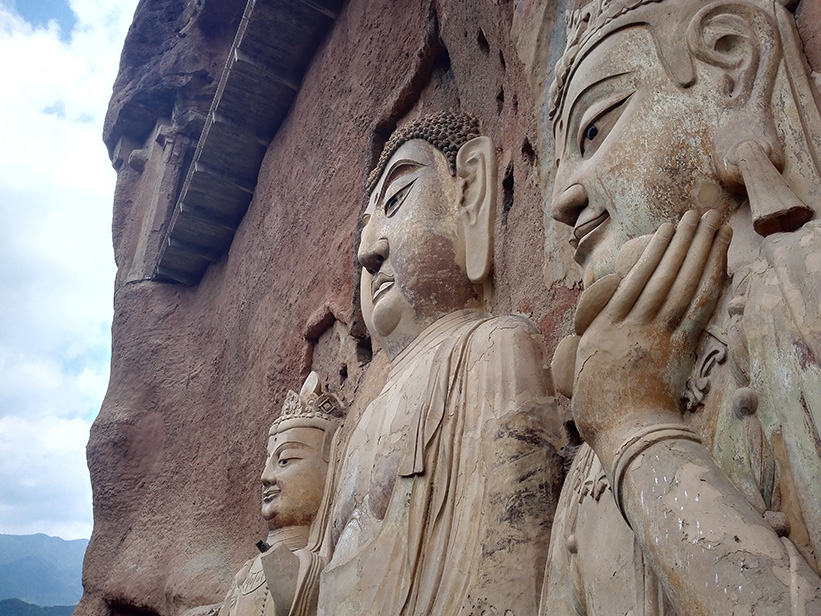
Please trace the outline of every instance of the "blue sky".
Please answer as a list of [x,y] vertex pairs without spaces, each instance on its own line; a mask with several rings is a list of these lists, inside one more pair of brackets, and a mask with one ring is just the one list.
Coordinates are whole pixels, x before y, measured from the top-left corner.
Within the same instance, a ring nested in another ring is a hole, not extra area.
[[91,536],[92,520],[90,483],[84,458],[89,428],[100,407],[108,381],[114,267],[111,243],[111,207],[116,177],[101,139],[102,125],[123,42],[138,0],[0,0],[0,56],[5,58],[0,96],[0,251],[0,509],[0,534],[44,533],[69,539]]
[[5,4],[15,10],[26,22],[35,27],[42,28],[48,26],[49,21],[55,20],[60,29],[60,39],[66,41],[70,41],[70,36],[77,22],[77,18],[68,1],[64,0],[11,0]]

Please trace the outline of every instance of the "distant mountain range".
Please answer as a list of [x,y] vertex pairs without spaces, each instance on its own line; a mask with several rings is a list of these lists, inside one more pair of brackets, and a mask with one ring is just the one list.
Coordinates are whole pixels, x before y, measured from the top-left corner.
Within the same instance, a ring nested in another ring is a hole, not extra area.
[[[75,606],[82,595],[81,579],[83,558],[88,542],[87,538],[69,541],[43,534],[27,535],[0,535],[0,616],[60,616],[59,613],[24,611],[27,603],[37,606]],[[18,599],[25,603],[18,605],[3,601],[5,599]]]
[[0,616],[71,616],[75,606],[56,606],[44,607],[24,602],[18,599],[6,599],[0,601]]

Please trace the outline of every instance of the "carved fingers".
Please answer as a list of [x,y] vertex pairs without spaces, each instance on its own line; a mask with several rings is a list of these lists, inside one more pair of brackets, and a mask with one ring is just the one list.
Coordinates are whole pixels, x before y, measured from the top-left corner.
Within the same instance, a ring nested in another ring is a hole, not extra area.
[[581,294],[575,313],[574,326],[575,334],[564,338],[556,348],[551,365],[551,369],[555,387],[557,391],[568,398],[572,398],[573,386],[576,373],[576,358],[579,341],[592,322],[601,312],[611,299],[622,279],[619,275],[614,273],[605,276],[595,282]]
[[[646,306],[648,297],[644,292],[650,280],[656,272],[675,233],[675,227],[670,223],[664,223],[653,236],[638,261],[624,278],[603,312],[607,319],[614,323],[622,322],[630,313],[641,295],[645,294],[645,300],[638,308],[636,315],[642,314],[647,312]],[[660,274],[655,277],[659,278]]]
[[581,337],[593,321],[610,301],[621,282],[622,277],[614,273],[605,276],[595,282],[581,294],[575,314],[574,325],[575,333]]
[[[721,225],[720,215],[712,210],[700,217],[696,211],[687,211],[677,226],[666,222],[653,235],[634,239],[624,245],[617,258],[615,273],[602,278],[588,288],[580,297],[575,317],[575,335],[564,340],[557,348],[552,366],[557,390],[573,398],[573,413],[581,433],[595,447],[600,433],[618,429],[619,424],[634,426],[677,418],[684,383],[692,367],[698,342],[711,316],[725,282],[727,251],[731,236],[730,229]],[[606,441],[618,441],[615,435]]]
[[[711,209],[698,222],[698,226],[692,230],[692,237],[682,251],[684,259],[679,268],[674,282],[667,293],[667,297],[659,313],[659,317],[671,330],[676,327],[686,318],[693,319],[697,312],[703,316],[703,310],[696,311],[696,294],[699,289],[708,293],[712,282],[712,291],[708,298],[718,298],[726,269],[726,254],[731,234],[728,227],[724,227],[724,233],[717,234],[720,224],[720,217],[717,211]],[[713,301],[710,305],[709,317],[715,304]],[[701,325],[705,323],[706,319],[701,319]]]
[[574,381],[576,374],[576,358],[580,336],[578,335],[572,335],[566,337],[560,341],[555,350],[551,364],[551,369],[554,385],[558,392],[568,398],[572,398]]
[[[644,237],[625,244],[617,261],[617,273],[602,278],[582,294],[576,314],[576,333],[581,335],[600,314],[613,324],[623,322],[639,325],[654,323],[672,332],[686,320],[694,320],[703,326],[711,314],[725,278],[727,250],[732,233],[729,228],[721,225],[719,212],[711,209],[700,218],[695,210],[686,212],[677,226],[665,222],[651,238]],[[636,261],[637,248],[647,244]]]

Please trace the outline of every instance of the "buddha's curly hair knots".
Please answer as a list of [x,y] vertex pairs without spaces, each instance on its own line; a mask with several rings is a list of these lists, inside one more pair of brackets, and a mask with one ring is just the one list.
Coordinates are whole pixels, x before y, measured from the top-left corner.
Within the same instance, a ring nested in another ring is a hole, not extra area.
[[391,157],[402,144],[413,139],[422,139],[441,151],[446,158],[451,176],[456,174],[456,154],[464,144],[480,135],[479,120],[472,114],[459,111],[444,111],[423,116],[396,130],[391,136],[384,147],[376,165],[369,175],[365,188],[365,198],[371,193],[378,181]]

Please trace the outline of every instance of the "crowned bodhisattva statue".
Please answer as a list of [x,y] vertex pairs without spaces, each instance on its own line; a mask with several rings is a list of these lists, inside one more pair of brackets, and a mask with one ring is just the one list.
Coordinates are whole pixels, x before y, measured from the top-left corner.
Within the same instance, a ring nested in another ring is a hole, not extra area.
[[579,452],[567,478],[556,515],[541,613],[549,615],[821,615],[821,584],[818,561],[821,538],[821,237],[817,209],[821,199],[821,120],[788,1],[599,0],[572,15],[565,55],[557,65],[551,96],[557,163],[552,205],[553,217],[569,226],[585,287],[577,308],[574,334],[559,345],[553,363],[556,388],[572,398],[573,417],[586,444]]
[[261,511],[269,526],[268,540],[259,544],[262,553],[245,564],[235,577],[234,582],[223,603],[219,616],[307,616],[315,613],[318,579],[323,563],[317,554],[306,548],[313,524],[319,524],[317,517],[323,497],[334,437],[344,418],[342,403],[334,394],[322,393],[317,373],[312,372],[306,380],[299,394],[289,390],[281,413],[269,430],[266,465],[261,478],[263,487]]

